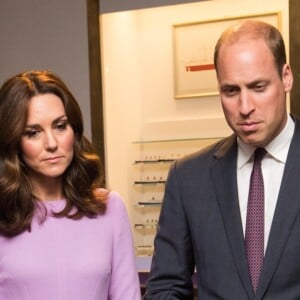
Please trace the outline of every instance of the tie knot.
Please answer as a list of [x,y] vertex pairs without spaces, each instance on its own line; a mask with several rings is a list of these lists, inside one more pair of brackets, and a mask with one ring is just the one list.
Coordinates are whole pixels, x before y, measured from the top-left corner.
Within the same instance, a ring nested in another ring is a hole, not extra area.
[[257,163],[261,162],[266,153],[267,153],[265,149],[263,148],[256,148],[255,152],[254,153],[254,162]]

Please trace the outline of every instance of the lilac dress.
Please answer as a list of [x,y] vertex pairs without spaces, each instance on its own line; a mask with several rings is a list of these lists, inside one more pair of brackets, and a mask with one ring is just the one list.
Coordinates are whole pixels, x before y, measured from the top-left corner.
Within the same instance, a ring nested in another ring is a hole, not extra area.
[[27,231],[13,238],[6,238],[0,235],[0,300],[141,300],[139,284],[135,261],[131,229],[125,206],[117,193],[111,192],[107,205],[106,213],[95,218],[83,218],[79,220],[74,220],[66,218],[56,218],[51,215],[51,211],[60,211],[65,205],[65,200],[49,201],[45,202],[48,213],[48,217],[44,223],[40,223],[40,218],[38,213],[34,216],[31,233]]

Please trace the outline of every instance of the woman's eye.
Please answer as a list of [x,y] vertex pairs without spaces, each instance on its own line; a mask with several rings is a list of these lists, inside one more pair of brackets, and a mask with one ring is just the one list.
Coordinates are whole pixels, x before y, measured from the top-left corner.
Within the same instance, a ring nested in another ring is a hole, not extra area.
[[23,134],[25,136],[29,138],[33,138],[37,136],[38,135],[38,131],[33,129],[29,129],[31,130],[25,130]]
[[67,128],[68,124],[67,122],[60,122],[62,123],[57,123],[55,127],[57,128],[55,129],[61,130],[65,130]]

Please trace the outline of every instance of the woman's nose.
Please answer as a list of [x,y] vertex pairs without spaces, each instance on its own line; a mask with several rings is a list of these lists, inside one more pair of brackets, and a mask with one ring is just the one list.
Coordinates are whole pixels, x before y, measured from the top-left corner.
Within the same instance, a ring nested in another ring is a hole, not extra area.
[[56,137],[52,132],[48,132],[47,134],[46,132],[45,141],[45,148],[50,151],[52,150],[52,151],[56,149],[57,147],[57,141]]

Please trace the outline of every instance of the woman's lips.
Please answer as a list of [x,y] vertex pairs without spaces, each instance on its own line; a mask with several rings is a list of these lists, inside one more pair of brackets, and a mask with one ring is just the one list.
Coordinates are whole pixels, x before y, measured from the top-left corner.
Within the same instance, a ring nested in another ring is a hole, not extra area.
[[54,157],[49,157],[44,159],[45,162],[52,163],[50,164],[56,163],[63,157],[61,156],[56,156]]

